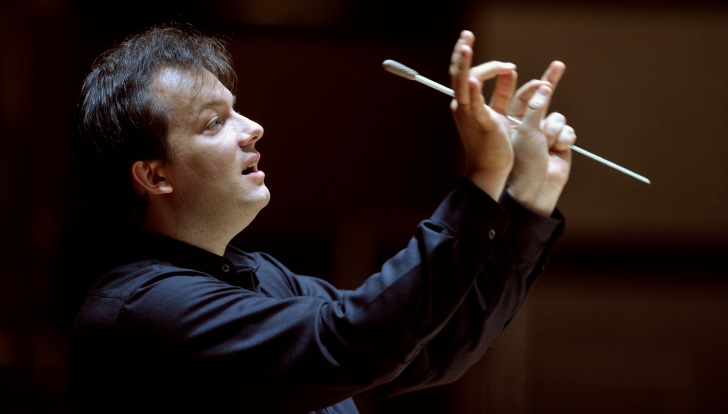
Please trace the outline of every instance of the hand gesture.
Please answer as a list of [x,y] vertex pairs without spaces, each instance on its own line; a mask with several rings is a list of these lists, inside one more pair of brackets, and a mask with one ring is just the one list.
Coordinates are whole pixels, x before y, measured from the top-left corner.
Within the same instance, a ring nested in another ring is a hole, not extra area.
[[[469,31],[463,31],[453,50],[449,72],[455,96],[451,103],[451,110],[463,144],[465,157],[465,175],[494,199],[499,199],[514,163],[514,155],[511,143],[509,122],[505,117],[515,90],[516,68],[512,63],[493,61],[471,68],[473,52],[474,35]],[[489,106],[485,102],[482,91],[484,81],[497,78],[494,93]]]
[[515,162],[507,184],[509,193],[525,205],[544,215],[550,215],[554,209],[569,176],[571,163],[571,152],[569,147],[575,142],[576,136],[572,127],[568,126],[563,115],[555,112],[545,116],[553,94],[565,70],[563,62],[553,61],[540,80],[533,80],[523,85],[517,92],[509,110],[513,117],[521,118],[522,122],[513,136],[513,147],[515,154]]

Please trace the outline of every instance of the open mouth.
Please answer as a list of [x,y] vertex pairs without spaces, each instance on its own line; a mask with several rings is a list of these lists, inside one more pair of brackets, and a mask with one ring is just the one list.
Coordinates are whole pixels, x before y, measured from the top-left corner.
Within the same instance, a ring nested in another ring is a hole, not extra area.
[[258,171],[256,165],[253,165],[247,168],[242,171],[242,175],[247,175]]
[[256,153],[250,155],[243,166],[244,168],[242,171],[241,175],[247,175],[258,172],[258,165],[260,158],[260,154]]

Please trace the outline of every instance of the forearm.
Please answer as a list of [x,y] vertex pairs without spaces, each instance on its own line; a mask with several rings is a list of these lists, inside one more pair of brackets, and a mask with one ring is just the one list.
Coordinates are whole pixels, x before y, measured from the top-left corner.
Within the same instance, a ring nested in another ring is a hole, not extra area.
[[[384,265],[381,272],[368,280],[364,285],[346,297],[344,301],[344,308],[353,312],[366,307],[359,315],[341,315],[331,329],[342,333],[354,328],[350,325],[354,319],[359,337],[356,354],[369,355],[373,352],[392,352],[382,348],[396,343],[401,353],[397,357],[402,364],[407,364],[419,353],[421,348],[444,327],[459,307],[488,262],[496,253],[497,242],[492,235],[503,233],[507,224],[507,217],[501,206],[477,189],[472,183],[463,178],[461,183],[455,191],[451,193],[429,220],[422,224],[408,247]],[[375,366],[383,358],[373,358],[369,366]],[[347,349],[351,352],[353,344],[348,344]],[[375,301],[366,299],[376,296]]]
[[375,391],[375,395],[391,395],[443,384],[456,380],[469,368],[479,360],[515,315],[535,280],[542,274],[553,244],[563,230],[563,219],[557,211],[554,218],[544,218],[530,212],[505,194],[502,203],[509,213],[510,223],[507,231],[500,239],[493,257],[483,269],[465,300],[445,326],[422,350],[418,356],[397,379]]

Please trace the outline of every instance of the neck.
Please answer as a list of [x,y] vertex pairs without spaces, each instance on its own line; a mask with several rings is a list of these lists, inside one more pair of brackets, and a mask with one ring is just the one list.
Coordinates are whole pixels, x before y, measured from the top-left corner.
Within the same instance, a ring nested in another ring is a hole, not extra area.
[[145,230],[161,234],[203,249],[218,255],[222,256],[233,237],[242,230],[240,223],[222,223],[212,220],[192,220],[180,215],[160,214],[150,209],[146,214],[142,227]]

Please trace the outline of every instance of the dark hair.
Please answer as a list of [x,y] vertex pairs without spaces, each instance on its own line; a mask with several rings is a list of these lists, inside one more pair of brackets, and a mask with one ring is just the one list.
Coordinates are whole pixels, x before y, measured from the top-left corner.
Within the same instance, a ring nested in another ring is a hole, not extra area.
[[151,87],[156,76],[164,67],[195,71],[206,69],[231,91],[236,91],[237,78],[226,43],[220,38],[203,35],[190,26],[183,27],[173,23],[151,28],[132,36],[103,54],[95,61],[83,84],[77,109],[77,127],[74,143],[81,189],[88,210],[93,216],[109,218],[108,223],[136,227],[143,217],[148,202],[133,190],[131,179],[131,165],[138,160],[166,160],[170,157],[167,145],[168,117],[167,109],[156,100]]

